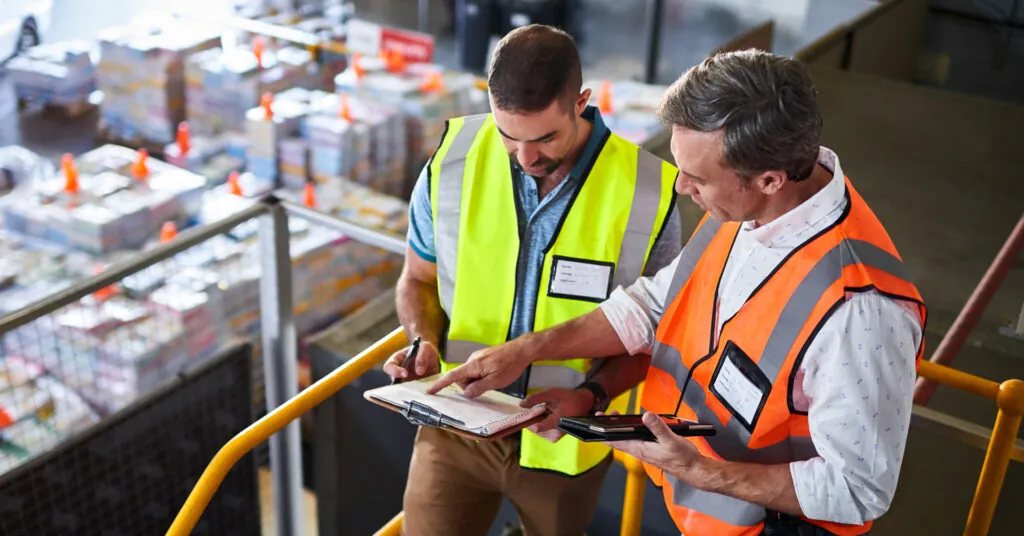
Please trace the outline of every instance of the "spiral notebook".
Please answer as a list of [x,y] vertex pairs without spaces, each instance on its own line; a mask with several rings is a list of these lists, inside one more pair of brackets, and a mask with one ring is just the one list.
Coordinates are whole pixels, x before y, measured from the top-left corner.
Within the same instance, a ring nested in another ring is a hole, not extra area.
[[364,398],[403,413],[412,421],[408,412],[410,407],[418,408],[421,413],[429,413],[434,419],[430,424],[462,431],[475,436],[487,437],[499,435],[508,430],[528,425],[545,414],[547,407],[543,404],[527,408],[520,407],[521,399],[498,391],[490,391],[474,398],[465,397],[458,385],[451,385],[433,396],[425,392],[441,375],[434,376],[368,390],[364,394]]

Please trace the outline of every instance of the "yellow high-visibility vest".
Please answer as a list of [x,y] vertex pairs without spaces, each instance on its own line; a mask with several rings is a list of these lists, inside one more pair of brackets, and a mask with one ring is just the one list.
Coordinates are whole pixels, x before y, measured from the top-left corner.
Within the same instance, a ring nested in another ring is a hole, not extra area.
[[[439,298],[450,324],[443,345],[442,372],[446,372],[464,362],[473,351],[507,341],[516,291],[516,275],[520,246],[510,160],[490,113],[449,120],[445,134],[429,165],[430,193],[435,231]],[[610,132],[593,163],[545,254],[535,311],[534,330],[539,331],[592,311],[617,286],[627,287],[643,273],[649,254],[674,205],[676,167]],[[600,443],[584,443],[568,435],[553,443],[528,431],[522,431],[520,466],[577,475],[597,466],[611,451]],[[530,368],[528,392],[555,387],[573,389],[585,381],[592,364],[587,358],[535,363]],[[628,392],[614,399],[609,409],[625,410]]]

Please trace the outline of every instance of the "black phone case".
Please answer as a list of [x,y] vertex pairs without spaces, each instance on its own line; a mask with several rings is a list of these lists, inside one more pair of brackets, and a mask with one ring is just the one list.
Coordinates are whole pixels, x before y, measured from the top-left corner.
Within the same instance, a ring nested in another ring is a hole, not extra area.
[[[599,432],[592,430],[589,426],[569,418],[564,417],[559,420],[558,429],[564,433],[585,442],[607,442],[631,440],[656,441],[655,437],[649,429],[643,426],[631,431],[613,432]],[[715,429],[692,429],[687,425],[670,425],[671,429],[678,435],[686,437],[699,436],[710,436],[716,433]]]

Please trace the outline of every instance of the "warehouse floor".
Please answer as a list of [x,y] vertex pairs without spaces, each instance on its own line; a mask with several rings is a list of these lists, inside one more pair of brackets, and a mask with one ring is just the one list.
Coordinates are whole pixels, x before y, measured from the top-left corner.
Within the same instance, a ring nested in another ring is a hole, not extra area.
[[[838,152],[845,171],[885,224],[920,287],[930,311],[928,348],[933,351],[1024,209],[1024,150],[1024,107],[867,77],[815,70],[826,121],[824,144]],[[982,451],[916,430],[911,433],[900,489],[891,512],[875,526],[874,534],[958,534],[962,529],[982,458]],[[1018,317],[1024,297],[1024,265],[1018,259],[975,333],[955,363],[958,368],[996,380],[1024,376],[1024,342],[998,333],[1001,326]],[[71,121],[55,116],[19,117],[11,93],[0,73],[0,146],[19,142],[50,155],[83,151],[97,144],[94,132],[95,113]],[[1010,467],[991,534],[1024,534],[1024,517],[1012,509],[1024,500],[1024,467],[1015,463]],[[56,0],[62,17],[55,17],[54,30],[65,28],[64,37],[87,37],[114,20],[104,19],[114,13],[122,19],[125,12],[113,8],[71,10],[71,0]],[[994,404],[941,388],[930,406],[989,427],[995,415]],[[684,200],[681,208],[690,226],[696,220],[696,206]],[[132,10],[147,2],[119,2]]]

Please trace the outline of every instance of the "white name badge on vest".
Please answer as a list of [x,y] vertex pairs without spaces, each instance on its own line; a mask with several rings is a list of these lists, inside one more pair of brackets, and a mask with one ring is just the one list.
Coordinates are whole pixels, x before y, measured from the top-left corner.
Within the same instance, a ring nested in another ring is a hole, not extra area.
[[590,301],[599,303],[607,299],[611,292],[611,288],[615,266],[614,263],[603,262],[557,256],[553,256],[549,282],[548,295],[552,297]]
[[723,351],[717,367],[712,377],[710,390],[719,400],[748,431],[752,431],[771,390],[772,383],[755,362],[751,359],[732,341],[728,341]]

